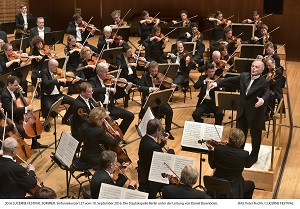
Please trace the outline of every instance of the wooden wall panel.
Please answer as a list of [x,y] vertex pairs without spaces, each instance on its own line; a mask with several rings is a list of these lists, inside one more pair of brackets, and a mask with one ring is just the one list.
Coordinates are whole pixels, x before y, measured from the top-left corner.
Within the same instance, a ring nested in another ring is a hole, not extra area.
[[[44,16],[40,14],[49,14],[52,21],[51,27],[56,30],[61,29],[66,29],[68,22],[72,20],[72,15],[74,14],[75,6],[81,8],[83,18],[87,21],[91,16],[95,16],[91,23],[92,23],[100,29],[107,24],[111,24],[112,20],[110,15],[113,10],[118,9],[122,11],[122,17],[131,8],[128,18],[136,14],[138,18],[142,10],[147,10],[153,17],[160,11],[159,17],[174,18],[179,18],[179,14],[182,9],[186,9],[189,13],[190,17],[197,14],[200,21],[200,30],[203,31],[210,28],[209,22],[204,19],[218,10],[223,12],[224,17],[228,17],[234,14],[235,16],[231,19],[235,22],[240,22],[246,18],[252,18],[252,12],[257,9],[263,17],[263,0],[253,0],[249,1],[233,0],[224,1],[216,0],[166,0],[133,0],[129,1],[119,0],[112,1],[104,0],[91,0],[87,1],[75,0],[49,0],[49,7],[41,7],[38,0],[30,0],[30,11],[35,16]],[[272,34],[274,42],[282,44],[287,43],[286,47],[289,60],[300,60],[298,56],[298,40],[300,15],[299,12],[300,6],[297,0],[284,0],[284,7],[282,15],[274,15],[265,19],[264,22],[272,29],[278,26],[282,27]],[[100,9],[102,3],[102,20]],[[207,39],[209,34],[204,34]]]

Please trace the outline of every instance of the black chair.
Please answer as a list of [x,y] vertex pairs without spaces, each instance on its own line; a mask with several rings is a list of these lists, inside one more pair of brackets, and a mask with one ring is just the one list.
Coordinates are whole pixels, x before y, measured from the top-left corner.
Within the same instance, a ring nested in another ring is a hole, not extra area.
[[184,95],[184,104],[186,100],[186,93],[189,92],[190,92],[190,97],[192,100],[192,92],[191,88],[189,84],[189,78],[185,78],[182,84],[182,89],[181,89]]
[[80,135],[78,131],[74,126],[74,117],[72,113],[69,118],[70,122],[71,134],[79,143],[77,147],[76,153],[77,157],[79,157],[83,141],[81,134]]
[[85,199],[92,199],[91,195],[87,193],[87,191],[83,189],[82,192],[84,200]]
[[230,198],[231,188],[229,181],[217,177],[211,176],[207,176],[207,175],[203,177],[204,179],[204,184],[207,191],[206,191],[212,198],[217,199],[223,199]]

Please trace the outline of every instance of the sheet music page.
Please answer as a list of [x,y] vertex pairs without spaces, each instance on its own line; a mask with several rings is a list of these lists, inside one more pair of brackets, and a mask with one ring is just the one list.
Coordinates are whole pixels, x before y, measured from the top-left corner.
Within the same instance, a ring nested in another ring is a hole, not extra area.
[[123,194],[122,189],[124,188],[117,186],[104,183],[101,183],[100,191],[99,194],[98,199],[122,199]]
[[202,145],[198,143],[198,140],[202,139],[203,135],[203,123],[194,122],[190,121],[185,121],[184,127],[181,144],[182,146],[187,147],[202,149],[201,146]]
[[169,182],[168,178],[163,178],[161,174],[164,173],[169,173],[170,170],[163,164],[165,163],[169,165],[169,166],[172,165],[173,160],[175,155],[161,152],[156,152],[156,150],[153,154],[150,170],[148,180],[161,183],[168,184],[169,184]]
[[[183,168],[187,165],[195,165],[196,160],[195,158],[183,156],[175,155],[174,161],[172,167],[171,167],[174,172],[175,172],[178,177],[182,176],[181,175],[181,172]],[[172,174],[172,172],[169,172],[169,174]]]
[[147,125],[148,121],[155,118],[150,108],[149,106],[141,121],[139,125],[138,124],[139,135],[142,137],[146,135]]
[[223,126],[217,125],[213,126],[215,125],[209,124],[205,124],[204,126],[203,139],[205,140],[209,140],[213,139],[217,141],[221,141],[222,137],[223,130]]
[[63,130],[55,155],[56,158],[59,159],[60,162],[70,168],[71,165],[79,142],[72,136],[64,130]]
[[143,192],[126,188],[108,184],[104,183],[101,184],[98,200],[99,199],[148,199],[148,193]]

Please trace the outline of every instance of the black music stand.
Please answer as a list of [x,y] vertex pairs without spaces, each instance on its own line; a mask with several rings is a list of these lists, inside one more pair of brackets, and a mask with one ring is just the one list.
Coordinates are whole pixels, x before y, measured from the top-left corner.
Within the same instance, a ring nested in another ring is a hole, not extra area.
[[244,41],[251,40],[252,37],[254,37],[255,24],[246,24],[236,23],[232,23],[233,36],[236,36],[241,35],[237,38],[241,38]]
[[33,28],[37,26],[37,18],[29,18],[28,21],[28,30],[31,30],[29,29]]
[[102,59],[104,59],[108,62],[106,63],[116,63],[116,56],[122,53],[122,47],[115,47],[117,48],[105,49],[103,50]]
[[55,43],[56,44],[63,44],[64,34],[64,30],[59,30],[61,31],[53,31],[53,35]]
[[29,72],[31,69],[31,64],[27,64],[29,65],[26,65],[22,67],[15,68],[13,72],[12,73],[13,76],[16,76],[20,78],[20,81],[26,80]]
[[14,20],[13,22],[9,22],[1,23],[0,26],[0,30],[5,32],[7,34],[14,34],[15,27],[16,23]]
[[165,76],[170,78],[173,79],[176,77],[178,69],[179,69],[179,64],[173,63],[169,63],[171,64],[159,64],[158,67],[158,72],[163,73],[161,74],[165,74],[167,70],[168,70],[167,74]]
[[0,76],[0,95],[2,92],[3,88],[7,85],[7,81],[10,76],[11,76],[11,72]]
[[45,32],[44,37],[44,44],[47,45],[51,45],[51,46],[55,44],[54,35],[53,37],[53,32]]
[[238,106],[240,98],[240,94],[236,92],[229,92],[219,91],[215,91],[216,105],[217,106],[221,109],[226,110],[231,110],[231,119],[230,124],[231,122],[231,129],[233,126],[233,111],[238,109]]
[[123,40],[127,42],[129,41],[131,27],[129,26],[121,26],[121,28],[120,26],[118,30],[118,27],[114,27],[112,28],[112,32],[117,32],[117,35],[122,37]]
[[263,55],[264,53],[264,47],[263,45],[253,44],[243,44],[241,45],[240,54],[240,58],[251,58],[256,59],[258,55]]
[[[18,51],[20,50],[21,42],[22,39],[14,39],[16,40],[12,40],[10,43],[12,46],[14,51]],[[26,53],[26,50],[29,46],[29,37],[25,37],[27,38],[23,38],[22,46],[21,50],[25,53]]]
[[247,72],[251,72],[251,66],[253,62],[254,61],[257,59],[247,58],[234,58],[234,69],[233,71],[238,73]]
[[150,93],[143,107],[144,111],[145,110],[149,107],[154,107],[162,105],[167,104],[173,92],[173,89],[166,89],[161,91]]

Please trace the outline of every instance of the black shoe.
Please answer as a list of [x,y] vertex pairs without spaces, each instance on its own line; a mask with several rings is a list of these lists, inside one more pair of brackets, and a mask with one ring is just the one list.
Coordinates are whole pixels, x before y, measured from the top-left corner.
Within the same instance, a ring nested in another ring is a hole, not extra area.
[[167,134],[168,132],[168,139],[173,140],[174,140],[174,137],[168,130]]
[[50,122],[49,124],[43,123],[44,130],[45,132],[49,132],[51,127],[51,126]]
[[50,146],[41,144],[38,142],[35,143],[31,145],[31,149],[36,149],[47,148]]
[[70,126],[70,120],[68,119],[62,119],[62,124]]

